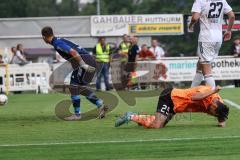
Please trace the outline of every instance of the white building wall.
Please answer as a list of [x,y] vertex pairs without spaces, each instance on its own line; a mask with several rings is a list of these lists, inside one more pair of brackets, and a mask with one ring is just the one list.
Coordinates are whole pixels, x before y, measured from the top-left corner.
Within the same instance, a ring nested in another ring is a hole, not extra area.
[[[87,48],[91,48],[95,45],[97,41],[97,37],[91,37],[90,32],[90,16],[76,16],[74,17],[57,17],[35,18],[18,18],[4,19],[0,19],[0,48],[9,48],[19,43],[23,44],[25,48],[50,48],[50,46],[44,43],[41,36],[41,31],[42,27],[47,26],[52,26],[53,29],[56,36],[64,37],[77,43],[81,46]],[[118,44],[121,42],[121,37],[108,37],[105,39],[109,42],[112,42]],[[145,43],[150,45],[150,41],[151,37],[139,37],[139,45]]]

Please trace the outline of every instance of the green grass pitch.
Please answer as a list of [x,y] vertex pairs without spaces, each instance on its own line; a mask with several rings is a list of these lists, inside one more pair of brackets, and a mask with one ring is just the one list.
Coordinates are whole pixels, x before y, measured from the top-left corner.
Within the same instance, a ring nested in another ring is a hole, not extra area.
[[[67,95],[57,94],[40,95],[30,94],[22,94],[20,95],[9,95],[9,104],[0,107],[0,160],[76,160],[81,159],[85,160],[90,159],[117,159],[121,160],[126,159],[133,160],[144,159],[148,160],[155,159],[166,159],[183,160],[187,159],[198,160],[212,159],[210,160],[240,159],[240,110],[230,106],[230,114],[226,128],[220,128],[216,127],[216,121],[214,118],[204,114],[187,114],[179,115],[173,120],[163,129],[145,129],[133,123],[130,123],[119,128],[114,128],[114,121],[116,116],[128,111],[154,113],[158,97],[146,98],[138,98],[137,103],[135,107],[130,107],[119,98],[119,104],[117,108],[107,115],[107,119],[99,120],[82,121],[70,122],[62,121],[55,116],[54,109],[56,104],[60,101],[69,97]],[[240,89],[224,89],[220,92],[224,99],[228,99],[240,105]],[[82,97],[82,111],[86,111],[94,107]]]

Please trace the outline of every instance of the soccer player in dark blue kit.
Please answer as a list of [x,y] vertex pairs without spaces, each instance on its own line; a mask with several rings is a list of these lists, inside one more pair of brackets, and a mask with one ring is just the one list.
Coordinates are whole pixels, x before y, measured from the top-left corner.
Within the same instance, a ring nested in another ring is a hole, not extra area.
[[[96,67],[95,59],[83,48],[82,48],[78,45],[70,41],[63,38],[61,38],[55,37],[52,28],[48,26],[46,26],[41,30],[43,40],[48,44],[52,45],[57,52],[65,59],[71,63],[73,70],[71,77],[70,86],[69,88],[71,95],[72,102],[74,109],[75,114],[71,115],[70,117],[66,117],[65,120],[77,120],[81,119],[80,104],[80,94],[85,96],[90,102],[96,105],[99,109],[99,116],[97,117],[101,118],[105,117],[105,113],[108,111],[108,107],[104,104],[103,100],[98,98],[90,89],[86,88],[86,86],[89,82],[87,81],[91,80],[92,75],[94,75],[95,71],[95,65]],[[90,75],[90,79],[89,80],[88,75]]]

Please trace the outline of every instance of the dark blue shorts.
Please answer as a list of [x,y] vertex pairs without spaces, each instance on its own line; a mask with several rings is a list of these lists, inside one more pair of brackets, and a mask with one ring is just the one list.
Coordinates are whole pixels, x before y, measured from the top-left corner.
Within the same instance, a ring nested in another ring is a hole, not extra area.
[[95,72],[93,73],[86,72],[84,69],[79,68],[79,69],[74,70],[71,75],[71,77],[70,84],[73,85],[85,85],[89,84],[92,80],[95,74]]

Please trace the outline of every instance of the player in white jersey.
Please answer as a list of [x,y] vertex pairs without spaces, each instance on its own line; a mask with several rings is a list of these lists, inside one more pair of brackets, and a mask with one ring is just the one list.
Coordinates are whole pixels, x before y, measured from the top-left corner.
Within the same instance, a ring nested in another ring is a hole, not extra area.
[[[190,30],[193,30],[194,24],[200,21],[200,31],[198,39],[198,47],[197,52],[199,59],[197,66],[197,70],[196,74],[192,83],[192,87],[200,85],[203,80],[215,90],[215,81],[212,75],[211,70],[211,63],[217,56],[222,44],[222,40],[227,41],[231,39],[231,30],[234,23],[235,17],[234,13],[231,8],[225,0],[195,0],[195,1],[192,7],[192,18],[189,27]],[[222,25],[224,13],[228,15],[228,27],[226,32],[222,35]]]

